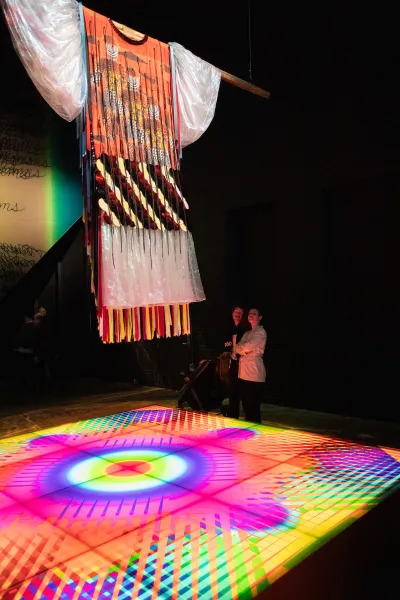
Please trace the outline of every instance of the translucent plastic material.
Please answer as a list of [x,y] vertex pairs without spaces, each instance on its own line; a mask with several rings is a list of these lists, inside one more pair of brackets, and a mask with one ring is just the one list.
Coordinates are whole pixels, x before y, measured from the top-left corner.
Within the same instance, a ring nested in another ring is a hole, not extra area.
[[70,122],[82,111],[87,97],[87,81],[84,65],[78,3],[74,0],[2,0],[2,5],[15,48],[30,77],[45,100],[63,118]]
[[[102,272],[102,305],[111,308],[124,308],[153,305],[159,305],[197,302],[205,299],[191,234],[183,232],[149,231],[126,227],[114,227],[103,223],[101,232]],[[145,246],[143,250],[143,235]]]
[[221,78],[220,71],[210,64],[194,55],[178,43],[172,42],[171,46],[176,69],[175,73],[179,107],[180,137],[181,146],[184,147],[194,142],[205,132],[214,116]]

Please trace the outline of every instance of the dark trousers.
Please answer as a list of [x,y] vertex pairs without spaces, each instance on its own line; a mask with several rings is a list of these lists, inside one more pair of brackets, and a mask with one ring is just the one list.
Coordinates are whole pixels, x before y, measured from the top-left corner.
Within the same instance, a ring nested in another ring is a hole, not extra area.
[[229,405],[229,410],[228,415],[229,417],[238,419],[240,412],[240,402],[241,398],[240,393],[240,387],[238,377],[237,379],[237,375],[235,378],[231,378],[230,388]]
[[16,350],[14,354],[15,360],[15,374],[16,382],[22,386],[22,387],[32,389],[34,386],[36,379],[36,366],[34,362],[34,357],[33,353],[23,353]]
[[238,361],[233,361],[232,359],[229,373],[230,381],[229,406],[229,410],[228,415],[229,417],[238,419],[240,412],[240,402],[241,398],[240,393],[240,388],[238,376]]
[[261,423],[261,412],[260,408],[265,386],[264,382],[254,382],[240,379],[239,382],[240,395],[242,400],[246,420],[257,423]]

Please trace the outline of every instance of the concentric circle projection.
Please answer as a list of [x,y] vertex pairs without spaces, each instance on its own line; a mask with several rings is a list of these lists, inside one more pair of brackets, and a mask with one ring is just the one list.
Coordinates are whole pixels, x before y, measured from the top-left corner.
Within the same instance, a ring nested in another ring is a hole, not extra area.
[[141,450],[125,450],[109,453],[86,459],[77,463],[68,470],[66,476],[71,485],[78,485],[82,488],[98,492],[111,493],[116,493],[149,490],[169,483],[184,475],[187,470],[187,465],[184,459],[178,455],[166,453],[158,450]]
[[[186,430],[184,436],[175,438],[142,431],[137,435],[133,432],[129,435],[114,435],[112,444],[104,441],[104,437],[91,441],[84,434],[81,445],[76,437],[55,430],[48,435],[39,435],[29,441],[29,447],[40,453],[33,459],[34,469],[31,463],[15,474],[15,483],[19,488],[21,480],[27,487],[29,496],[48,496],[48,500],[71,506],[70,503],[80,502],[99,507],[116,507],[119,515],[122,511],[143,510],[146,514],[160,511],[165,502],[177,503],[194,500],[193,492],[198,494],[197,498],[206,497],[226,488],[223,501],[236,503],[232,495],[232,485],[262,470],[262,464],[258,465],[259,457],[250,462],[248,456],[213,444],[214,437],[241,442],[262,435],[257,427],[235,425],[212,429],[214,436],[208,437],[209,428],[202,431],[194,430],[191,437]],[[281,498],[268,498],[263,495],[257,502],[254,519],[249,516],[239,523],[239,530],[266,532],[292,528],[298,516],[284,505]],[[42,449],[49,449],[42,459]],[[245,509],[252,512],[251,502]],[[242,504],[238,497],[236,504]]]
[[400,454],[398,450],[363,446],[357,443],[294,430],[247,424],[206,415],[177,412],[174,424],[155,411],[144,411],[143,421],[154,426],[138,428],[136,413],[112,416],[0,441],[0,458],[3,466],[0,481],[2,572],[6,574],[0,582],[0,597],[37,598],[121,598],[121,589],[125,597],[224,598],[228,596],[251,597],[265,588],[316,548],[378,503],[387,494],[396,490],[400,479]]

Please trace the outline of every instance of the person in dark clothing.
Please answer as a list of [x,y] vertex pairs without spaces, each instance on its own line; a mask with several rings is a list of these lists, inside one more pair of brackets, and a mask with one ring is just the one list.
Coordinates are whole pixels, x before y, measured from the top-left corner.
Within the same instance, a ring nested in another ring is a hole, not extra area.
[[23,387],[31,387],[34,379],[35,366],[34,361],[35,329],[35,324],[33,319],[26,316],[24,322],[13,341],[13,345],[15,360],[15,375]]
[[231,355],[229,371],[230,387],[228,416],[234,418],[239,418],[240,408],[240,394],[238,382],[239,357],[235,351],[236,344],[239,343],[244,333],[249,329],[249,325],[244,319],[244,308],[241,306],[234,306],[232,313],[232,318],[233,322],[226,337],[227,337],[224,345],[226,351],[230,351]]
[[32,352],[34,337],[34,320],[28,317],[25,317],[24,322],[14,339],[13,346],[16,351],[21,350],[30,350],[32,354]]
[[16,376],[23,387],[32,392],[37,392],[43,390],[46,382],[50,375],[49,366],[51,355],[50,340],[49,331],[47,323],[47,312],[45,308],[41,307],[33,318],[25,317],[24,322],[13,341],[13,346],[15,359]]
[[33,348],[34,352],[34,360],[36,365],[37,377],[37,382],[39,389],[44,387],[45,382],[50,376],[49,366],[50,358],[50,342],[48,325],[47,320],[47,311],[42,306],[34,316],[35,331]]

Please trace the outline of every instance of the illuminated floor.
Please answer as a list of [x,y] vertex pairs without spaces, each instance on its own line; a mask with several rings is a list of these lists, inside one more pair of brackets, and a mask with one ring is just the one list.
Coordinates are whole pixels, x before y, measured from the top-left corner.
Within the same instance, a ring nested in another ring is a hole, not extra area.
[[256,425],[210,415],[154,407],[71,424],[0,441],[0,597],[4,599],[83,600],[211,599],[252,598],[341,529],[359,517],[400,485],[400,450],[364,446],[301,431]]

